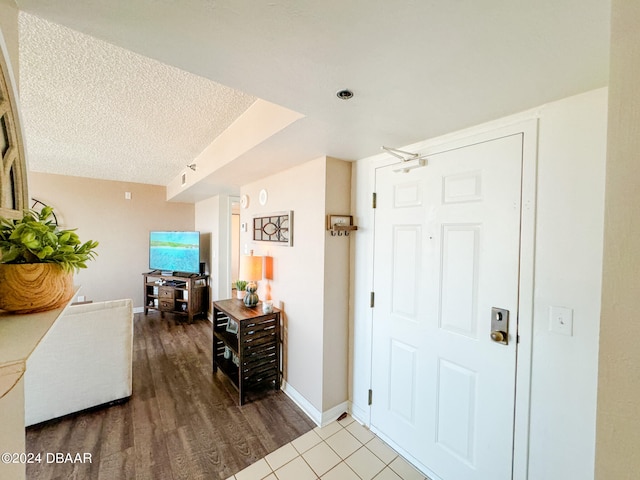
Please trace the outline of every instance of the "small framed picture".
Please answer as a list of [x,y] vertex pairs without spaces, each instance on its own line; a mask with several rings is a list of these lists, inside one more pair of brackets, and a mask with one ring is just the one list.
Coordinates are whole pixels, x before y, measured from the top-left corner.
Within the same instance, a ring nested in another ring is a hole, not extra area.
[[238,333],[238,323],[235,321],[231,319],[229,319],[227,324],[226,327],[226,331],[231,333],[236,334]]

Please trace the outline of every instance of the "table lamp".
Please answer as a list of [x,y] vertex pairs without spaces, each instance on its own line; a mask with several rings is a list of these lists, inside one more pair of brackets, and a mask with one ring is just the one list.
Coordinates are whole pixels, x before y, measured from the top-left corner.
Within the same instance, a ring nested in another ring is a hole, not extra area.
[[262,279],[262,270],[263,258],[260,256],[253,256],[253,250],[250,255],[243,255],[240,260],[240,270],[239,277],[248,282],[246,288],[246,294],[243,300],[246,307],[254,307],[258,304],[259,300],[257,293],[257,284],[256,282]]
[[266,282],[264,293],[264,298],[262,303],[262,307],[263,313],[272,313],[273,309],[273,303],[271,295],[271,289],[270,282],[273,278],[273,257],[267,255],[263,257],[263,276]]

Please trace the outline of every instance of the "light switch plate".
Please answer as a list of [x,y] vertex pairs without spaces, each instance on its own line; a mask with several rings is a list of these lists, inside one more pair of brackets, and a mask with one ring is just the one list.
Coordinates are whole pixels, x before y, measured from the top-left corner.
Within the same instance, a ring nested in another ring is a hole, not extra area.
[[566,307],[554,306],[550,306],[549,311],[549,319],[550,323],[549,327],[550,331],[563,335],[572,336],[573,332],[573,310]]

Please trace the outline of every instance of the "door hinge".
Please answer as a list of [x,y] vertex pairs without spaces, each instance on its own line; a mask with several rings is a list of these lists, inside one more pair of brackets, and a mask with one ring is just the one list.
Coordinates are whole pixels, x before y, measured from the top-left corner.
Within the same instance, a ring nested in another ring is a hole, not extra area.
[[373,192],[372,197],[372,208],[377,208],[377,196],[376,192]]
[[375,300],[375,294],[374,292],[370,292],[370,308],[374,308]]
[[368,392],[368,405],[372,405],[372,389],[369,389]]

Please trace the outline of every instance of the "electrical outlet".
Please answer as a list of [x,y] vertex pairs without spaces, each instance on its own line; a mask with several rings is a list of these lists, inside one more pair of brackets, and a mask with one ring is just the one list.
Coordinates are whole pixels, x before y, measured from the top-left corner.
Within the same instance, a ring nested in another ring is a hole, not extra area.
[[563,335],[572,336],[573,332],[573,310],[567,307],[551,306],[549,309],[550,331]]

